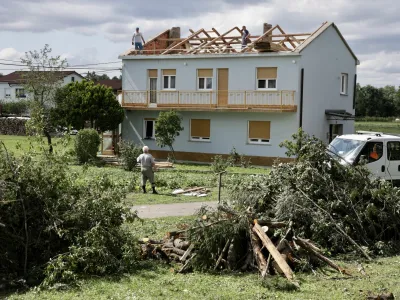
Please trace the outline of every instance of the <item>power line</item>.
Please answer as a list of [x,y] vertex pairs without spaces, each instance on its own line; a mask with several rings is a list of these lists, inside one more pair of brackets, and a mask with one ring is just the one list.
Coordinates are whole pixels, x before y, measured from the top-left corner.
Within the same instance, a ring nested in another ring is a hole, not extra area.
[[[108,68],[106,67],[90,68],[92,67],[62,67],[64,68],[56,67],[43,67],[46,69],[52,69],[71,70],[79,69],[84,70],[92,70],[97,71],[95,70],[102,71],[112,71],[119,70],[122,68],[112,67]],[[15,66],[21,67],[25,67],[26,68],[30,66],[22,64],[17,64],[1,63],[0,61],[0,65]],[[36,67],[38,66],[33,66]]]
[[[88,66],[103,65],[121,63],[119,64],[123,63],[120,61],[117,61],[113,62],[109,62],[95,63],[76,65],[69,65],[64,68],[68,68],[83,67]],[[7,65],[23,66],[27,66],[27,64],[24,64],[20,62],[22,61],[8,60],[4,59],[0,59],[2,61],[15,62],[20,63],[18,64],[4,63],[0,62],[0,64]],[[36,64],[35,66],[37,66]]]

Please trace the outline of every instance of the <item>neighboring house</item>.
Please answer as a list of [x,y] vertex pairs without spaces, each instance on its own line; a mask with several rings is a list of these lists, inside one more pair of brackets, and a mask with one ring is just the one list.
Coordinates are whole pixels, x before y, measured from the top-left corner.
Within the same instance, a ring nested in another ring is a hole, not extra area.
[[[30,71],[16,71],[14,72],[0,77],[0,100],[11,101],[17,101],[17,100],[29,98],[24,88],[23,83],[23,74]],[[74,71],[60,71],[60,76],[63,80],[62,85],[65,85],[72,82],[76,81],[80,81],[84,79],[81,75]]]
[[113,91],[115,95],[118,95],[118,92],[122,90],[122,80],[118,79],[117,80],[113,79],[110,79],[106,80],[100,80],[95,83],[97,84],[104,85],[104,86],[112,88]]
[[[201,29],[184,38],[180,38],[180,29],[176,27],[165,31],[153,39],[147,42],[141,55],[133,49],[119,56],[123,63],[123,76],[121,103],[127,112],[122,127],[122,138],[148,145],[156,158],[167,158],[168,149],[157,147],[155,139],[155,122],[160,111],[173,109],[179,111],[183,118],[184,129],[176,139],[174,146],[177,160],[198,161],[210,161],[215,154],[228,154],[234,146],[238,152],[252,158],[252,164],[271,165],[276,158],[285,158],[285,149],[278,146],[281,142],[288,139],[300,128],[328,143],[336,135],[354,132],[354,109],[356,78],[356,66],[360,63],[334,23],[325,22],[313,33],[287,34],[277,25],[264,24],[264,33],[259,36],[251,36],[251,43],[241,47],[241,32],[237,26],[222,35],[214,28],[210,31]],[[249,32],[255,31],[248,25]]]

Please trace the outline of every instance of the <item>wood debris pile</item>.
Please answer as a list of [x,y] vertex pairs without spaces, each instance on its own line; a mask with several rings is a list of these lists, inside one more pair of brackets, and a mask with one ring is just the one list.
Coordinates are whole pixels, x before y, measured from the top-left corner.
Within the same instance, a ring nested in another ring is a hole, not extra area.
[[175,190],[171,193],[174,195],[181,195],[188,196],[205,197],[209,195],[207,194],[211,191],[210,190],[204,187],[192,187],[194,188],[178,189]]
[[[182,264],[179,273],[200,267],[217,270],[225,269],[229,270],[246,271],[257,270],[263,278],[268,274],[273,275],[279,274],[286,277],[293,285],[298,286],[295,276],[294,270],[302,269],[306,263],[313,271],[314,267],[324,264],[347,276],[351,276],[350,273],[325,256],[319,247],[309,240],[296,235],[294,226],[292,222],[277,222],[269,220],[261,220],[253,219],[250,213],[242,215],[225,206],[219,206],[217,211],[210,212],[197,220],[195,226],[188,226],[183,230],[168,233],[163,240],[157,241],[146,238],[141,240],[143,258],[166,260],[168,262],[174,261]],[[237,224],[239,229],[235,228]]]

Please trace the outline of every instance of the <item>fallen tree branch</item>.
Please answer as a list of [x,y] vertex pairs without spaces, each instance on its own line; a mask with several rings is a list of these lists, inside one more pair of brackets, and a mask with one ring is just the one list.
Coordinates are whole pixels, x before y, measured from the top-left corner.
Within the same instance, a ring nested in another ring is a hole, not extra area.
[[228,249],[230,245],[231,241],[230,238],[226,243],[218,259],[214,268],[215,271],[218,267],[221,261],[222,260],[225,253]]

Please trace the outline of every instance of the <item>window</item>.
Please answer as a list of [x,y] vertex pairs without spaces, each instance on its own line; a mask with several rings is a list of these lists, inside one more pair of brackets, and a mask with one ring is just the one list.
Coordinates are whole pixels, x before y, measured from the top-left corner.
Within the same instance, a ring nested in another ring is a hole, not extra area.
[[176,70],[174,69],[170,69],[168,70],[163,70],[163,89],[175,89],[176,87]]
[[248,142],[252,144],[269,144],[270,142],[270,121],[249,121],[248,124]]
[[400,142],[391,141],[393,142],[387,142],[387,156],[389,161],[400,161]]
[[257,68],[257,89],[273,90],[277,89],[277,68],[275,67],[269,67],[267,68]]
[[197,70],[198,74],[198,89],[201,90],[212,90],[212,89],[213,69],[199,69]]
[[26,97],[25,92],[26,91],[22,88],[17,88],[16,91],[16,97],[19,98],[24,98]]
[[191,119],[190,128],[190,139],[193,141],[210,141],[210,119]]
[[340,94],[345,95],[349,94],[348,93],[348,74],[344,73],[342,73],[341,76],[341,89]]
[[74,82],[75,81],[75,77],[71,77],[71,82]]
[[9,88],[5,88],[5,96],[6,98],[11,97],[11,89]]
[[144,121],[144,129],[143,138],[146,139],[155,139],[155,122],[156,120],[152,118],[145,118]]
[[380,160],[383,155],[383,143],[381,142],[368,142],[365,146],[361,151],[360,154],[360,159],[362,155],[363,156],[367,159],[367,163],[371,163]]

